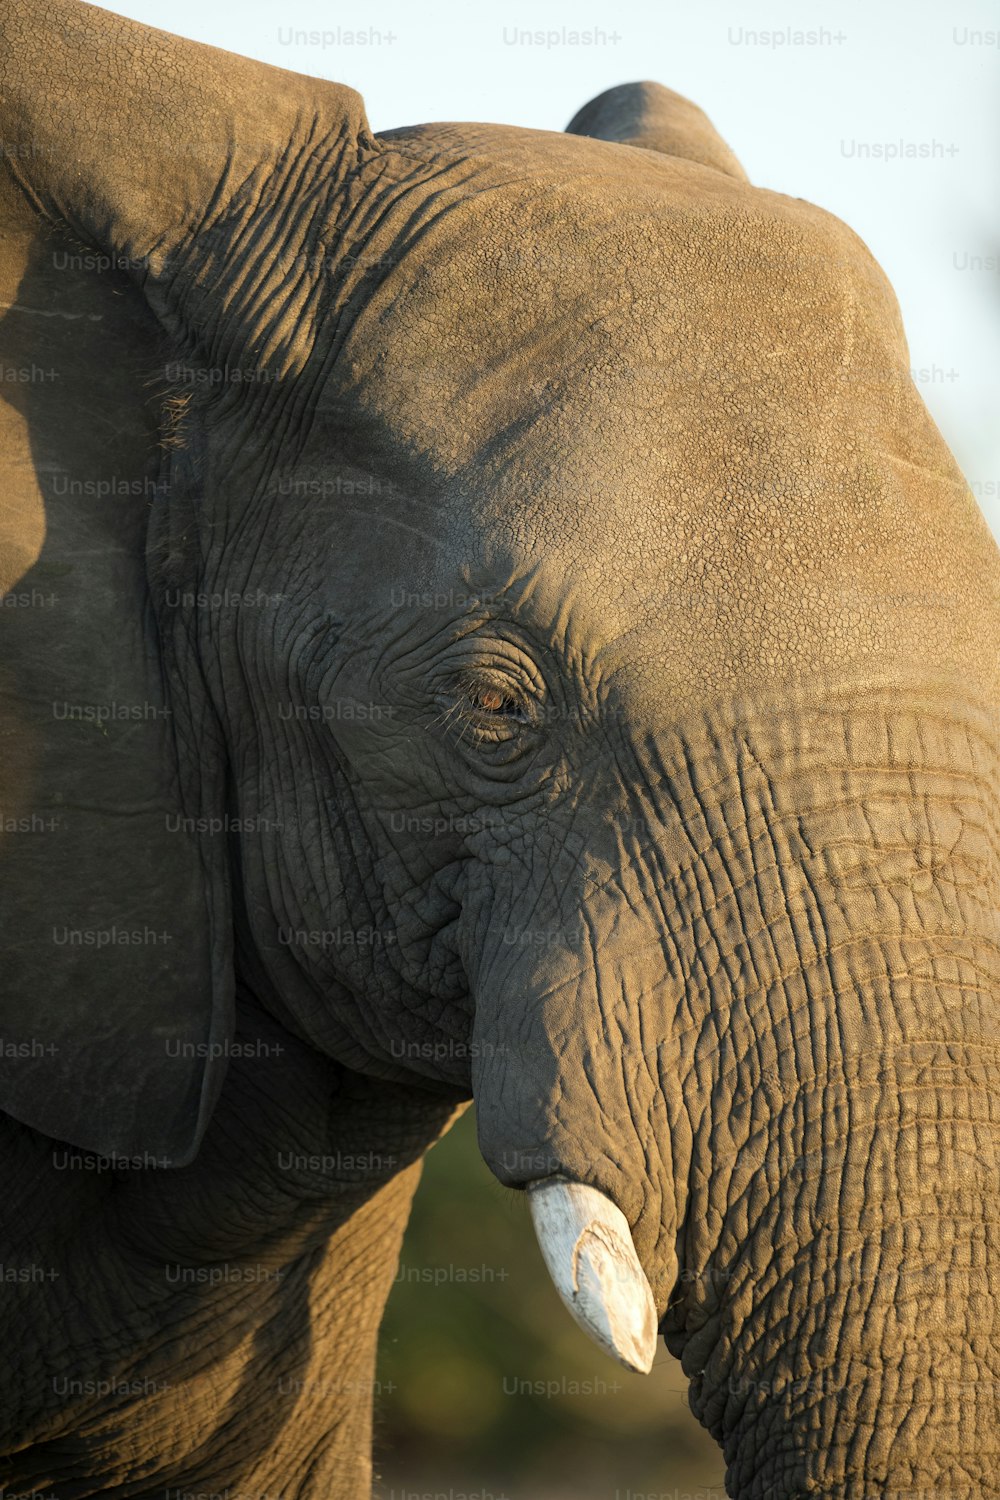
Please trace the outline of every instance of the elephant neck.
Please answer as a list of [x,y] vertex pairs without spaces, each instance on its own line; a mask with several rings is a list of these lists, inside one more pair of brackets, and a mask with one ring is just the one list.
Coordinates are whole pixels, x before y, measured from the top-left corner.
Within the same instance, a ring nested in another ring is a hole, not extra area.
[[1,1378],[3,1478],[15,1493],[58,1494],[65,1479],[80,1498],[114,1493],[141,1478],[144,1492],[175,1500],[194,1493],[298,1497],[320,1493],[334,1500],[352,1500],[371,1491],[371,1417],[380,1393],[375,1368],[378,1331],[420,1167],[414,1165],[380,1188],[321,1243],[284,1263],[262,1237],[257,1255],[199,1264],[175,1260],[173,1246],[159,1258],[138,1256],[118,1237],[58,1232],[3,1247],[3,1266],[40,1270],[39,1283],[20,1289],[27,1317],[18,1337],[23,1359]]
[[244,996],[228,1075],[199,1154],[185,1169],[112,1169],[10,1121],[3,1122],[3,1156],[17,1201],[32,1204],[32,1212],[9,1222],[0,1255],[3,1265],[39,1270],[25,1292],[19,1368],[0,1375],[6,1479],[17,1493],[47,1493],[54,1473],[82,1499],[142,1482],[143,1492],[180,1500],[185,1491],[352,1500],[370,1492],[370,1444],[378,1328],[395,1270],[423,1153],[447,1125],[454,1106],[414,1090],[353,1075],[298,1042]]
[[[372,1412],[384,1395],[376,1371],[378,1329],[395,1272],[419,1167],[412,1167],[377,1192],[322,1244],[249,1292],[237,1283],[215,1306],[211,1320],[245,1328],[222,1360],[196,1358],[199,1369],[186,1362],[168,1421],[172,1427],[184,1430],[196,1411],[200,1438],[161,1477],[166,1500],[179,1500],[206,1487],[229,1495],[282,1496],[292,1500],[316,1494],[347,1500],[371,1493]],[[154,1400],[136,1413],[159,1461],[162,1412]]]

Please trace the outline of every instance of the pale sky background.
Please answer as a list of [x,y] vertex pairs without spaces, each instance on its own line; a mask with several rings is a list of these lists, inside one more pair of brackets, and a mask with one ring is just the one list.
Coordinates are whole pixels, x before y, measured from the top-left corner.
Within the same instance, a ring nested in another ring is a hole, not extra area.
[[[845,3],[749,4],[744,0],[618,0],[610,5],[578,0],[536,0],[536,4],[467,0],[375,0],[362,10],[318,0],[119,0],[104,7],[162,28],[296,71],[341,81],[362,92],[374,130],[435,120],[479,120],[560,131],[584,101],[616,83],[651,77],[681,92],[703,107],[757,184],[813,201],[847,221],[866,241],[889,275],[900,301],[920,390],[1000,538],[1000,10],[987,0],[947,5],[941,0],[849,0]],[[929,148],[924,158],[860,159],[857,143]],[[526,43],[516,33],[556,33],[548,43]],[[574,43],[570,33],[587,30],[595,40]],[[788,39],[787,32],[813,33],[813,42]],[[314,40],[294,40],[293,33],[320,33]]]

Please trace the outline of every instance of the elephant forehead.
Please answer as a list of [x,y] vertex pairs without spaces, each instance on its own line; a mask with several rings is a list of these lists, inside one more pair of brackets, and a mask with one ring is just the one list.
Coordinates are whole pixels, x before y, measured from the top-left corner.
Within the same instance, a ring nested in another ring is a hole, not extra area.
[[415,451],[442,473],[511,474],[537,488],[553,470],[578,488],[630,481],[644,490],[661,481],[662,470],[736,455],[745,464],[780,440],[807,444],[832,406],[863,407],[866,394],[844,383],[845,369],[859,385],[877,381],[890,396],[907,362],[895,302],[879,270],[856,237],[838,221],[809,205],[749,187],[710,169],[594,142],[574,144],[592,149],[550,166],[547,155],[512,165],[481,158],[436,177],[432,212],[411,185],[385,208],[367,244],[367,256],[386,268],[345,333],[336,367],[337,396],[381,429],[387,448]]
[[[338,398],[357,415],[364,452],[437,501],[444,540],[426,581],[447,588],[458,565],[491,594],[510,588],[520,616],[539,634],[566,641],[658,712],[668,691],[676,704],[792,672],[826,671],[873,658],[978,661],[983,649],[967,607],[969,558],[993,579],[985,530],[910,380],[906,347],[892,290],[859,240],[837,220],[810,205],[751,188],[708,169],[592,142],[606,155],[524,170],[474,162],[457,188],[443,171],[433,213],[405,212],[408,240],[345,334],[337,364]],[[381,221],[391,231],[396,202]]]
[[449,539],[437,565],[447,570],[456,556],[469,561],[491,595],[509,588],[519,616],[539,636],[591,663],[652,724],[662,716],[665,694],[674,708],[793,675],[834,675],[851,666],[918,660],[948,668],[959,662],[992,683],[998,670],[970,600],[976,597],[996,620],[998,576],[987,530],[907,375],[888,379],[876,363],[831,363],[837,344],[857,350],[868,334],[859,315],[821,333],[832,353],[823,388],[781,397],[785,377],[721,366],[702,380],[666,385],[623,371],[522,420],[446,485]]

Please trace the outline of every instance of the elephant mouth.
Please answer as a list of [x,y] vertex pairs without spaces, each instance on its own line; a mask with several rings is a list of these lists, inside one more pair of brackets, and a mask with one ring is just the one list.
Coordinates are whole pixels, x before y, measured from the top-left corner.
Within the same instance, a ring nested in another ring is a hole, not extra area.
[[653,1363],[657,1338],[657,1316],[652,1292],[635,1250],[627,1219],[612,1200],[598,1190],[570,1180],[549,1177],[529,1183],[527,1189],[534,1228],[545,1263],[560,1297],[577,1323],[605,1352],[633,1372],[647,1374]]

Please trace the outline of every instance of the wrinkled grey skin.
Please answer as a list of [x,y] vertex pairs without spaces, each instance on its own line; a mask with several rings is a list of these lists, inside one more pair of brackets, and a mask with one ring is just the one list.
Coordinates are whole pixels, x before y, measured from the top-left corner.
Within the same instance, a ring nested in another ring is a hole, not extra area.
[[[302,1497],[367,1493],[374,1343],[422,1153],[472,1092],[485,1162],[510,1186],[559,1175],[601,1189],[627,1216],[668,1343],[690,1375],[692,1408],[722,1443],[738,1500],[989,1495],[1000,1467],[997,1397],[998,592],[997,549],[910,383],[897,309],[878,267],[845,226],[806,204],[753,190],[699,111],[653,84],[613,90],[580,113],[569,136],[484,126],[426,126],[373,137],[350,90],[247,63],[60,0],[33,10],[5,4],[4,139],[41,145],[7,157],[4,358],[49,360],[60,378],[13,393],[5,421],[5,581],[21,591],[58,584],[59,606],[11,609],[3,622],[11,810],[55,818],[50,837],[9,834],[2,851],[12,928],[8,1036],[32,1047],[3,1061],[7,1265],[45,1270],[11,1295],[17,1352],[3,1400],[10,1489],[49,1495],[160,1495],[169,1487]],[[103,929],[162,922],[165,937],[95,952],[53,945],[53,926]],[[152,704],[141,721],[56,723],[51,700]],[[53,475],[153,477],[128,498],[66,499]],[[85,245],[128,255],[126,269],[56,274],[55,252]],[[100,1172],[58,1164],[68,1151],[156,1155],[158,1164]]]

